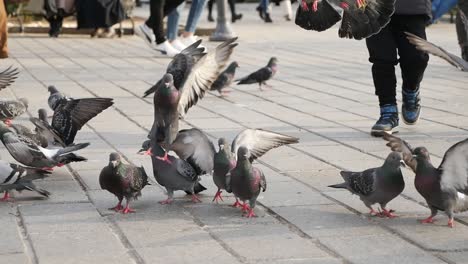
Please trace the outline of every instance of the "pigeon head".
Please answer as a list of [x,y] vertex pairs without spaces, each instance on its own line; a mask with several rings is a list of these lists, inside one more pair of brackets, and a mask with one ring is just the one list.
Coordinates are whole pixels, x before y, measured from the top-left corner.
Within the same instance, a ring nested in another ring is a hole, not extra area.
[[39,119],[43,121],[47,121],[47,113],[46,109],[42,108],[41,107],[38,111],[38,115]]
[[28,100],[25,98],[20,98],[19,100],[27,109],[28,107]]
[[174,79],[173,80],[173,75],[169,73],[166,73],[163,77],[162,81],[165,87],[169,88],[169,87],[173,85]]
[[219,151],[221,151],[221,150],[229,148],[229,144],[227,140],[224,138],[220,138],[218,141]]
[[428,162],[430,159],[430,155],[428,151],[425,147],[418,147],[414,149],[413,153],[416,160],[421,161],[427,160]]
[[143,142],[141,148],[137,153],[138,154],[143,155],[147,155],[151,156],[152,155],[151,148],[151,144],[150,140],[147,140]]
[[236,70],[235,69],[240,67],[238,63],[239,62],[234,61],[228,66],[228,70],[232,71]]
[[56,93],[60,93],[59,92],[55,87],[56,86],[52,86],[52,85],[48,87],[48,91],[49,91],[51,95]]
[[119,153],[114,152],[110,154],[109,159],[109,165],[113,167],[114,168],[118,166],[121,162],[121,157]]
[[405,166],[405,164],[403,160],[402,154],[394,151],[395,152],[391,152],[387,157],[385,161],[385,165],[387,165],[393,168],[397,168],[401,166]]
[[237,158],[239,161],[244,160],[248,160],[250,157],[250,152],[247,147],[242,146],[240,147],[239,148],[237,154]]
[[278,61],[276,57],[274,57],[270,58],[270,59],[267,66],[272,67],[272,66],[276,66]]

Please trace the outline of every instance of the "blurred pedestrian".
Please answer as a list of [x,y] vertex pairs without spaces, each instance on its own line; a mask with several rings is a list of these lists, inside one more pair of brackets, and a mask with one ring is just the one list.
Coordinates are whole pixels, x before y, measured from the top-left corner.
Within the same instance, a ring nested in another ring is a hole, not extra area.
[[[237,14],[235,8],[236,0],[229,0],[227,1],[228,3],[230,8],[231,14],[231,19],[232,23],[234,23],[242,18],[242,14],[241,13]],[[216,0],[208,0],[208,5],[207,3],[208,9],[208,21],[213,22],[215,21],[212,15],[212,11],[214,3],[218,1]]]
[[7,15],[5,5],[3,0],[0,0],[0,59],[7,58],[8,58],[8,53],[7,40],[8,34],[7,19]]
[[120,0],[76,0],[77,16],[78,29],[93,29],[91,37],[111,38],[115,36],[115,30],[111,27],[125,19],[125,12]]
[[152,48],[160,52],[169,56],[173,56],[177,54],[178,50],[174,48],[171,44],[166,38],[164,32],[163,21],[164,17],[168,15],[182,3],[185,1],[183,0],[150,0],[150,16],[145,23],[137,27],[135,33],[139,36]]
[[259,13],[260,18],[264,20],[267,23],[271,23],[273,22],[270,15],[271,11],[270,1],[268,0],[260,0],[260,3],[258,7],[257,6],[257,10]]
[[182,43],[186,46],[188,46],[192,44],[197,41],[195,34],[194,34],[201,16],[202,12],[203,12],[206,1],[207,0],[192,0],[190,8],[189,13],[185,27],[180,39]]
[[370,37],[366,41],[367,47],[370,55],[369,60],[372,64],[372,72],[376,95],[378,96],[380,108],[380,117],[371,130],[372,136],[380,136],[384,133],[395,133],[399,123],[399,118],[396,97],[396,93],[397,81],[395,71],[395,67],[399,62],[402,74],[402,117],[405,123],[409,125],[414,125],[419,119],[421,106],[420,103],[420,84],[423,78],[424,72],[428,63],[429,56],[425,53],[416,49],[406,38],[405,32],[410,32],[426,40],[425,26],[430,21],[431,11],[431,4],[430,0],[396,0],[395,6],[396,10],[388,25],[382,29],[379,33]]
[[[456,25],[457,33],[459,44],[461,49],[462,57],[464,60],[468,61],[468,36],[466,29],[468,25],[464,25],[461,18],[459,14],[457,12]],[[458,5],[461,13],[462,11],[467,18],[468,16],[468,0],[459,0]]]
[[45,17],[49,24],[49,31],[48,33],[50,37],[58,37],[61,32],[64,18],[71,15],[75,12],[75,0],[45,0],[44,3]]

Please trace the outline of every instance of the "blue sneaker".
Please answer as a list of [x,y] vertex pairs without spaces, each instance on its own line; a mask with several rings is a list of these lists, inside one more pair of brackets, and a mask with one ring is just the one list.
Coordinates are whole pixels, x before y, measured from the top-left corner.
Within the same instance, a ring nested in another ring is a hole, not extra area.
[[398,109],[396,105],[385,105],[380,108],[380,117],[376,123],[372,128],[371,131],[371,135],[376,137],[380,137],[384,135],[384,133],[390,134],[399,132],[395,129],[398,127],[399,122],[398,113]]
[[418,88],[416,91],[407,91],[403,90],[402,93],[403,97],[402,112],[402,117],[405,124],[410,125],[414,125],[419,119],[421,111],[420,98],[420,93]]

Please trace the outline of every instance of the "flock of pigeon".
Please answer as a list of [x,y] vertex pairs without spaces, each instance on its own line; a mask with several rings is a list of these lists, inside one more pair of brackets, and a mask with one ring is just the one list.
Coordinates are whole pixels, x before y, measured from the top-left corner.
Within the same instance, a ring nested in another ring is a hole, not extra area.
[[[218,189],[212,202],[223,201],[222,191],[232,193],[235,198],[234,207],[241,207],[243,216],[256,217],[254,210],[259,193],[267,188],[266,177],[259,168],[252,166],[252,162],[270,150],[284,145],[298,143],[298,138],[260,129],[244,129],[230,142],[224,138],[218,139],[218,151],[205,133],[197,128],[179,130],[179,121],[209,91],[218,91],[222,97],[229,92],[225,90],[233,81],[238,62],[233,62],[222,72],[237,44],[237,37],[224,42],[209,52],[205,52],[200,39],[172,59],[161,79],[144,93],[144,97],[154,93],[154,121],[147,140],[143,142],[139,154],[151,156],[154,179],[167,190],[167,198],[160,204],[172,204],[174,191],[182,190],[191,196],[192,202],[201,202],[197,194],[207,189],[200,183],[201,176],[211,174]],[[51,122],[45,109],[40,109],[37,117],[30,117],[34,130],[11,121],[27,111],[28,101],[24,99],[0,101],[0,139],[10,154],[20,165],[0,160],[0,188],[5,194],[2,200],[8,200],[10,190],[30,190],[47,197],[50,193],[35,186],[33,181],[49,176],[54,167],[58,167],[74,162],[83,162],[87,159],[74,153],[79,150],[86,148],[90,143],[74,143],[75,138],[79,130],[90,120],[114,104],[112,98],[88,98],[76,99],[67,97],[50,85],[48,103],[53,113]],[[394,211],[387,208],[387,204],[401,193],[405,186],[400,166],[407,165],[415,174],[415,188],[427,201],[432,214],[422,223],[434,223],[433,217],[440,211],[444,211],[449,218],[448,225],[454,227],[454,213],[468,210],[468,139],[457,143],[448,150],[438,168],[432,165],[428,151],[425,147],[412,148],[407,142],[393,135],[383,136],[392,150],[382,166],[359,172],[342,171],[343,183],[328,186],[334,188],[344,188],[357,195],[371,211],[371,215],[394,218]],[[99,178],[100,187],[117,196],[118,204],[111,209],[127,214],[135,211],[130,207],[130,202],[138,198],[149,181],[145,168],[123,163],[120,153],[110,153],[108,165],[102,169]],[[359,19],[354,12],[362,12],[371,20],[370,14],[380,14],[379,27],[384,26],[390,0],[358,0],[358,4],[351,5],[351,0],[339,1],[345,12],[340,35],[358,38],[368,36],[361,31],[376,33],[374,27],[354,31],[353,19]],[[408,39],[420,49],[443,58],[460,69],[467,71],[467,62],[416,36],[408,34]],[[258,84],[260,90],[277,71],[278,60],[273,56],[266,66],[247,76],[236,80],[238,84]],[[302,17],[315,18],[317,10],[329,9],[329,3],[325,0],[320,1],[314,0],[309,11],[310,0],[304,0],[299,9],[309,14]],[[11,67],[0,73],[0,90],[12,84],[17,76],[18,70]],[[381,209],[378,213],[373,208],[373,204],[379,204]],[[310,26],[315,25],[313,19],[309,19]],[[466,16],[462,16],[467,27]],[[172,157],[171,151],[178,155]]]

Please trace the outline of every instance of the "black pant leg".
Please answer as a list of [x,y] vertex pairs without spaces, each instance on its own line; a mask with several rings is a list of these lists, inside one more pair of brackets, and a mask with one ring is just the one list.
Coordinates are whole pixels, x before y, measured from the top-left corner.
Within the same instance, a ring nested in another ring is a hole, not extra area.
[[235,0],[228,0],[228,4],[229,4],[232,17],[235,17],[236,13],[235,8]]
[[164,6],[164,17],[168,15],[181,4],[185,1],[183,0],[167,0]]
[[380,106],[388,104],[396,105],[396,86],[397,82],[395,72],[395,66],[398,62],[397,55],[397,47],[392,32],[392,22],[391,22],[377,34],[366,39],[366,43],[369,53],[369,60],[372,64],[372,73],[375,89],[375,93],[378,97]]
[[164,32],[163,21],[164,15],[163,11],[164,11],[165,0],[150,0],[150,16],[146,22],[146,25],[151,28],[152,28],[156,38],[156,43],[158,44],[162,43],[166,41]]
[[214,3],[215,0],[209,0],[207,4],[208,10],[208,14],[211,18],[212,14],[212,11]]
[[418,36],[426,40],[426,36],[425,27],[426,29],[427,16],[423,15],[401,15],[395,17],[398,19],[394,25],[394,35],[397,42],[400,66],[403,80],[402,87],[404,90],[411,91],[417,90],[423,78],[425,70],[428,64],[429,56],[427,53],[417,50],[415,46],[409,42],[405,33],[403,32],[409,32]]
[[[461,49],[462,57],[463,59],[468,61],[468,38],[466,30],[458,12],[457,11],[456,26],[458,41]],[[468,17],[468,0],[459,0],[458,5],[459,9],[463,12],[466,17]]]

